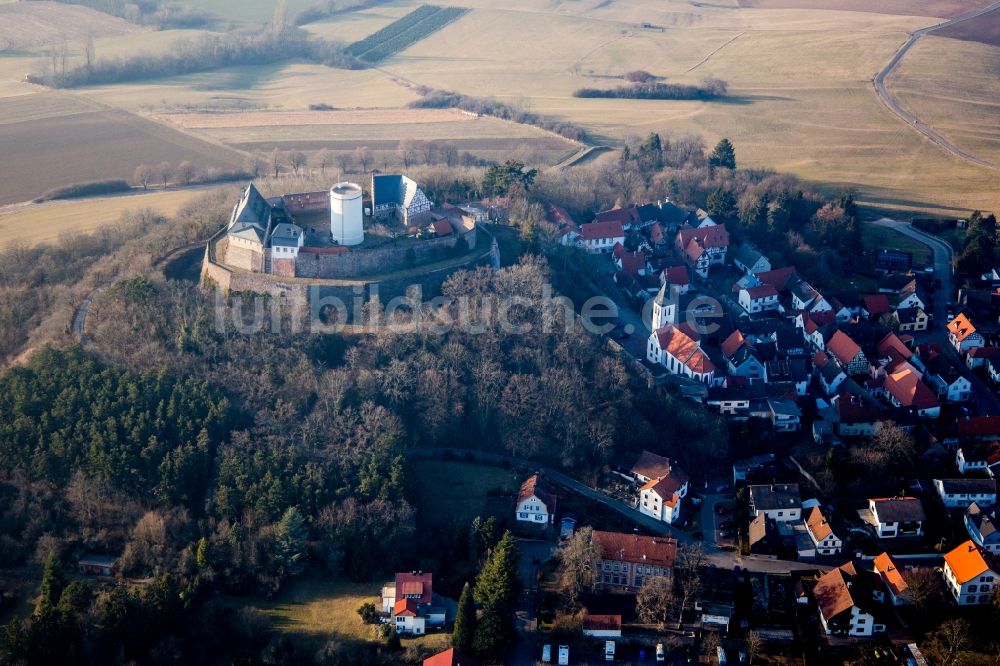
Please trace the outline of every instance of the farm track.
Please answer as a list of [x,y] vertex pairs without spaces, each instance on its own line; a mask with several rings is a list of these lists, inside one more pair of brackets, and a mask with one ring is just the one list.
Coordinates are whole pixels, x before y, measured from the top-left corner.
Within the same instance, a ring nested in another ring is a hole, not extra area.
[[897,51],[889,62],[873,79],[873,86],[880,101],[892,112],[935,144],[954,156],[977,165],[1000,171],[1000,164],[976,156],[960,148],[922,121],[914,114],[904,108],[899,101],[889,90],[886,84],[887,78],[892,74],[909,51],[925,36],[937,30],[955,25],[983,16],[1000,8],[1000,2],[996,2],[984,8],[958,16],[945,22],[915,31]]
[[689,73],[700,67],[709,61],[714,56],[727,47],[746,34],[745,30],[731,38],[709,53],[700,61],[685,71]]

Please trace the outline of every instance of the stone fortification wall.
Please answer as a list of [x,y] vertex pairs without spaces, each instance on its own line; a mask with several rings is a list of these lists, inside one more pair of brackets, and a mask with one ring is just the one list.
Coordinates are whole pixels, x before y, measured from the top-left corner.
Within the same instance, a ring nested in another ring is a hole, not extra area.
[[[462,253],[476,247],[477,232],[475,224],[450,236],[411,243],[404,247],[394,246],[364,250],[356,250],[339,254],[300,252],[296,260],[296,276],[304,278],[319,278],[346,279],[372,277],[446,259],[458,250]],[[456,251],[456,247],[463,238],[466,244]]]

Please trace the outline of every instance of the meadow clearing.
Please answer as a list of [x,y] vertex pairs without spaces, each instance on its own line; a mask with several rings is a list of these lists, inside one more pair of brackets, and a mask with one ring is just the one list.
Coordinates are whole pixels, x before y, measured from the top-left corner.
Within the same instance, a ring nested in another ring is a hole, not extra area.
[[173,216],[186,204],[217,186],[158,191],[139,191],[126,195],[55,201],[0,209],[0,249],[13,244],[30,245],[55,241],[67,235],[90,232],[100,227],[118,223],[126,212],[143,209],[154,210],[166,216]]

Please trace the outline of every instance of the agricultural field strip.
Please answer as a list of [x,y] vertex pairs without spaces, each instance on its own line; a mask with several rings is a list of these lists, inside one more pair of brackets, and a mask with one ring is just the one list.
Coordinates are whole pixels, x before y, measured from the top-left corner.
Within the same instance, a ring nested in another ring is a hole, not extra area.
[[444,8],[424,5],[364,39],[350,45],[346,52],[370,63],[376,63],[406,49],[464,15],[469,10],[458,7]]
[[181,113],[159,114],[153,117],[185,129],[207,129],[294,126],[381,125],[404,123],[440,123],[473,122],[478,118],[452,109],[407,110],[401,109],[374,109],[353,111],[312,111],[221,113]]

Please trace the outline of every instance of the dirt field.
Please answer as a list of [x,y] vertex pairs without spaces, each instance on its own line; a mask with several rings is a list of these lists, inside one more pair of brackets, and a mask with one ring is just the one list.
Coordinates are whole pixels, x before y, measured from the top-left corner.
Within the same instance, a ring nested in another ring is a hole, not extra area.
[[128,195],[48,202],[43,204],[33,204],[5,212],[0,208],[0,248],[13,243],[33,244],[53,241],[65,234],[87,232],[103,226],[117,223],[125,212],[146,208],[155,210],[165,215],[173,215],[189,201],[209,191],[215,187],[161,191],[139,192]]
[[991,4],[991,0],[739,0],[740,6],[747,8],[780,9],[820,9],[865,12],[888,14],[950,18]]
[[0,51],[23,49],[62,41],[81,42],[90,34],[93,38],[125,35],[146,30],[124,20],[81,6],[54,2],[34,1],[0,4]]
[[188,160],[205,167],[237,168],[243,160],[238,153],[122,111],[103,109],[78,98],[56,93],[41,93],[4,99],[0,105],[0,143],[4,148],[4,160],[17,168],[7,170],[0,182],[0,205],[29,200],[52,188],[79,182],[112,178],[130,179],[136,166],[143,163],[158,164],[165,161],[175,165],[181,161]]
[[263,128],[293,126],[344,126],[447,123],[453,124],[464,123],[477,124],[481,121],[490,121],[494,119],[476,117],[454,109],[368,109],[366,110],[337,111],[261,112],[230,113],[222,114],[190,113],[164,114],[158,118],[184,129],[224,129],[259,127]]
[[977,18],[935,31],[934,35],[938,37],[945,37],[960,40],[979,42],[995,46],[1000,46],[1000,10],[995,10],[990,13]]

